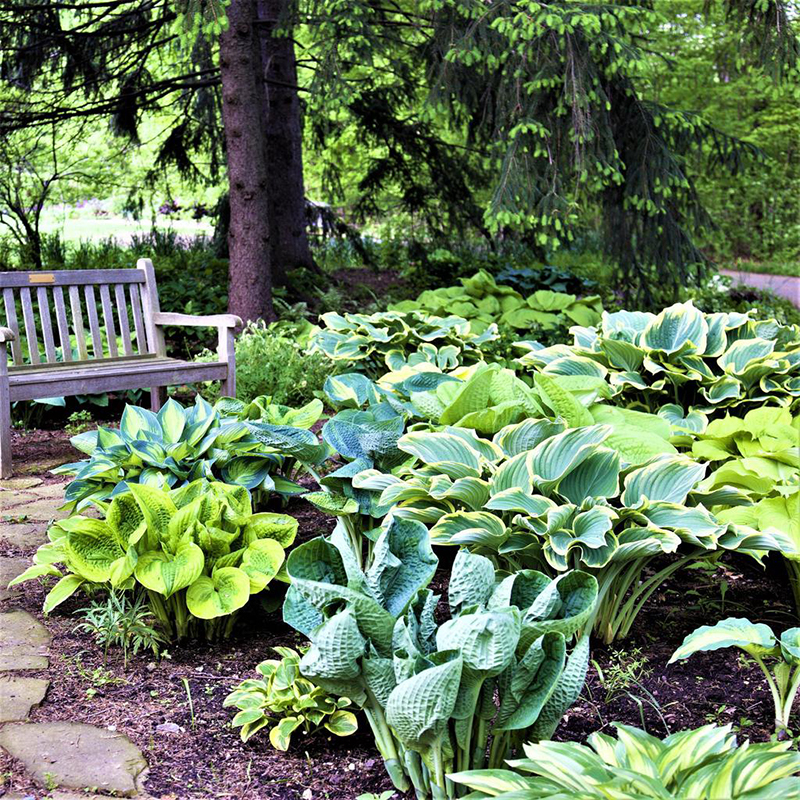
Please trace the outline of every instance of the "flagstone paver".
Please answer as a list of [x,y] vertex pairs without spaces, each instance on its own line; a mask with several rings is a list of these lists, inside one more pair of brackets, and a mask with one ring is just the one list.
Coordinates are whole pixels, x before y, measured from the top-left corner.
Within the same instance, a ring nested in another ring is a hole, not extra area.
[[47,540],[46,531],[46,526],[41,523],[7,523],[0,521],[0,539],[17,548],[26,548],[37,547]]
[[83,789],[133,796],[139,792],[138,781],[148,766],[139,750],[124,734],[78,722],[51,722],[29,723],[9,723],[0,728],[0,745],[13,757],[22,762],[29,774],[45,784],[49,783],[62,788]]
[[0,677],[0,723],[26,720],[32,708],[42,702],[49,686],[49,681],[37,678],[13,676]]
[[26,557],[0,557],[0,601],[6,600],[14,597],[21,591],[18,587],[6,588],[9,582],[26,570],[31,563],[31,559]]
[[27,612],[16,610],[0,614],[0,672],[23,670],[43,670],[49,666],[49,647],[52,637],[45,627]]

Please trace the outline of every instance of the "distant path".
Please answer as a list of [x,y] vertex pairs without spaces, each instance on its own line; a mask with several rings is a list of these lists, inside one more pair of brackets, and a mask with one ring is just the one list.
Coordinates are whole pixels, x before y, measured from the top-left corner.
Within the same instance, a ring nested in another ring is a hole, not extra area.
[[790,300],[796,306],[800,308],[800,277],[747,272],[743,271],[722,269],[721,274],[731,277],[734,285],[743,284],[759,289],[765,289]]

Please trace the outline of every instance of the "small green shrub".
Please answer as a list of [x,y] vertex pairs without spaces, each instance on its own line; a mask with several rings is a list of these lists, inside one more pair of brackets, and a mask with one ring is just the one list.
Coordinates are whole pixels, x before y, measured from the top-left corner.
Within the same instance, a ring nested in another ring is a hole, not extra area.
[[[270,326],[261,321],[248,324],[235,343],[237,389],[236,397],[245,402],[250,402],[262,395],[271,397],[273,403],[289,406],[298,406],[306,404],[320,394],[326,377],[332,373],[330,361],[317,353],[307,353],[302,342],[284,333],[285,327]],[[206,384],[201,393],[212,402],[219,397],[219,384]],[[198,361],[217,361],[216,353],[207,351],[197,357]],[[298,332],[302,339],[302,328]]]
[[352,706],[349,697],[335,697],[302,676],[299,669],[301,654],[287,647],[273,647],[282,659],[262,661],[256,668],[261,678],[244,680],[225,698],[224,707],[236,706],[239,710],[232,722],[232,727],[241,727],[240,738],[244,743],[257,732],[270,726],[269,737],[271,743],[277,750],[286,751],[290,745],[292,733],[302,726],[307,735],[322,727],[337,736],[348,736],[355,732],[358,726],[356,716],[347,709]]

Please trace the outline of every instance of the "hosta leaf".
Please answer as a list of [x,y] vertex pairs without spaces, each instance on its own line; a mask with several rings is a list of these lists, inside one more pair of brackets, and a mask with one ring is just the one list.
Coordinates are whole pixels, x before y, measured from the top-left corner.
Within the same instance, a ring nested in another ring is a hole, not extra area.
[[262,456],[238,456],[231,459],[222,467],[221,474],[223,480],[227,483],[240,485],[248,489],[254,489],[260,486],[274,467],[273,463]]
[[454,560],[448,588],[448,600],[452,615],[458,614],[463,608],[477,604],[485,604],[492,595],[495,587],[495,578],[494,567],[489,559],[479,555],[472,554],[465,550],[459,550]]
[[[572,503],[579,504],[589,497],[598,497],[607,498],[616,496],[619,492],[619,485],[620,459],[618,453],[613,450],[602,447],[590,455],[564,477],[558,485],[558,492]],[[613,447],[606,438],[605,443]]]
[[483,546],[496,550],[503,542],[507,536],[505,524],[499,517],[482,511],[474,512],[460,511],[444,515],[430,530],[431,541],[435,544],[457,544]]
[[703,312],[694,307],[691,302],[679,303],[665,309],[654,319],[650,322],[641,334],[640,345],[651,350],[661,351],[669,355],[680,352],[690,352],[705,353],[708,329]]
[[357,719],[353,713],[345,710],[339,709],[330,716],[324,724],[325,728],[336,736],[344,737],[355,733],[358,727]]
[[60,579],[50,591],[45,599],[43,610],[45,613],[49,613],[61,603],[68,599],[86,581],[81,576],[74,574],[69,574]]
[[743,373],[751,362],[765,357],[771,354],[776,346],[774,341],[758,338],[740,339],[732,343],[728,349],[717,360],[718,365],[727,373],[738,376]]
[[787,630],[782,633],[780,639],[780,647],[782,655],[786,662],[796,667],[800,665],[800,628],[795,627]]
[[157,416],[150,411],[136,406],[126,405],[120,421],[120,434],[129,441],[147,439],[156,442],[163,440],[162,429]]
[[755,624],[744,618],[728,618],[712,626],[702,626],[686,636],[682,644],[673,654],[669,663],[684,659],[697,652],[714,650],[730,647],[738,647],[753,655],[762,656],[776,653],[778,642],[769,626],[762,623]]
[[359,508],[357,502],[352,498],[340,494],[336,494],[329,492],[319,491],[303,494],[303,498],[307,500],[324,512],[335,515],[345,515],[358,513]]
[[631,507],[638,506],[645,500],[652,502],[661,501],[684,504],[689,491],[702,479],[705,472],[705,466],[684,457],[666,455],[658,457],[648,464],[629,473],[624,482],[625,488],[622,497],[622,504]]
[[567,473],[574,469],[593,452],[595,445],[603,441],[611,430],[605,426],[590,426],[565,431],[542,442],[533,450],[531,462],[534,484],[546,494],[550,492]]
[[188,588],[186,594],[186,605],[192,615],[201,619],[210,619],[231,614],[246,604],[250,595],[250,578],[243,570],[235,567],[224,567],[213,571],[211,577],[200,575]]
[[533,449],[541,442],[565,430],[565,426],[562,421],[540,420],[529,420],[504,428],[494,436],[493,441],[510,457]]
[[159,411],[157,415],[158,422],[162,432],[164,442],[175,443],[180,441],[186,424],[186,418],[184,408],[177,402],[173,399],[169,398]]
[[290,515],[270,512],[262,512],[249,517],[242,531],[242,536],[246,539],[251,538],[275,540],[282,548],[286,548],[293,543],[299,527],[298,520]]
[[168,597],[191,584],[201,576],[206,561],[202,550],[196,544],[189,542],[181,545],[173,556],[162,550],[149,550],[139,555],[134,574],[137,580],[148,589]]
[[105,521],[78,517],[77,523],[66,535],[62,541],[64,553],[73,572],[90,582],[101,583],[109,581],[111,574],[111,564],[126,553],[120,545],[114,533]]
[[[480,457],[478,452],[470,446],[461,438],[449,433],[437,433],[416,432],[403,435],[398,441],[398,447],[403,451],[415,456],[428,465],[442,463],[464,465],[467,469],[479,473]],[[466,474],[457,474],[450,477],[466,477]],[[449,469],[445,474],[451,474]]]
[[272,539],[259,539],[250,543],[243,553],[239,568],[248,576],[250,583],[250,593],[254,594],[263,590],[272,580],[278,572],[284,560],[285,554],[282,546],[276,541]]
[[552,378],[539,373],[535,377],[535,387],[545,403],[550,407],[556,416],[564,419],[568,426],[573,427],[592,425],[593,421],[591,414],[570,392],[560,386],[557,378]]
[[129,489],[139,506],[148,528],[159,541],[167,538],[170,520],[177,510],[170,497],[161,490],[156,488],[139,484],[130,484]]

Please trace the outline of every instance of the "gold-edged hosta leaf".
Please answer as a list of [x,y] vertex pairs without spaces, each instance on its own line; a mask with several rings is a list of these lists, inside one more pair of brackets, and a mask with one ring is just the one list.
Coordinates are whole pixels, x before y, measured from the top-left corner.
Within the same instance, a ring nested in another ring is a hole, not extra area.
[[472,512],[459,511],[442,516],[429,532],[433,544],[457,544],[483,546],[496,550],[505,540],[507,536],[506,527],[502,520],[496,515],[482,511]]
[[665,309],[645,327],[638,344],[650,350],[659,351],[669,355],[689,352],[701,354],[705,352],[708,330],[704,314],[690,302],[684,303],[677,303]]
[[275,540],[284,550],[294,542],[299,526],[298,520],[290,515],[270,512],[263,512],[250,516],[241,533],[246,540],[250,538]]
[[341,709],[334,711],[324,724],[324,727],[333,734],[341,737],[348,736],[356,732],[358,727],[358,723],[355,716],[352,712]]

